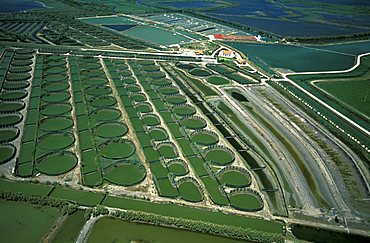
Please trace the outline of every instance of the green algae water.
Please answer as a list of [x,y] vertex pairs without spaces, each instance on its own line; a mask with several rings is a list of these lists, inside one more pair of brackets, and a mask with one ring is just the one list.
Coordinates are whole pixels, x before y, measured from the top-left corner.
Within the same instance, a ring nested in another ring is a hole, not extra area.
[[109,217],[105,217],[98,220],[93,227],[90,235],[87,241],[89,243],[111,242],[120,243],[142,242],[143,243],[172,243],[174,242],[179,243],[184,242],[201,243],[205,242],[220,243],[229,242],[227,243],[247,242],[245,241],[232,239],[182,230],[137,223],[132,223],[119,219]]

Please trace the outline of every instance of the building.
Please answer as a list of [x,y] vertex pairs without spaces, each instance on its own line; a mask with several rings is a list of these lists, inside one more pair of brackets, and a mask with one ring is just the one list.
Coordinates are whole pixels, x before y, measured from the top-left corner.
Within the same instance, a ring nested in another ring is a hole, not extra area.
[[235,57],[235,53],[233,51],[229,50],[222,50],[220,51],[218,56],[224,58],[233,58]]

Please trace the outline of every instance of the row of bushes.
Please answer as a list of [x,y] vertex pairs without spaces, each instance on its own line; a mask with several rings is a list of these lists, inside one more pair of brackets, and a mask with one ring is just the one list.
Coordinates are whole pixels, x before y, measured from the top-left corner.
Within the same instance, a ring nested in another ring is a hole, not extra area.
[[69,215],[73,213],[78,209],[78,205],[76,203],[72,203],[66,200],[62,199],[54,198],[43,196],[44,197],[38,196],[32,196],[19,193],[9,192],[0,192],[0,198],[3,199],[10,201],[19,202],[25,202],[36,205],[43,206],[55,207],[60,209],[62,215]]
[[142,212],[136,211],[126,210],[128,211],[114,211],[109,215],[130,221],[149,223],[155,225],[179,228],[198,232],[208,234],[218,235],[218,236],[242,239],[257,242],[284,242],[284,237],[282,234],[265,232],[253,230],[251,229],[228,225],[223,225],[217,224],[201,221],[192,220],[181,218],[177,218],[165,216]]

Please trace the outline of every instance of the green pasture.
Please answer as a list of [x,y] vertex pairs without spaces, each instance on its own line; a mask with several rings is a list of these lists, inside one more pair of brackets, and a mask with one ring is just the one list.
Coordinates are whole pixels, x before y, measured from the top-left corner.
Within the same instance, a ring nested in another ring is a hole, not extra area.
[[141,40],[159,45],[167,45],[183,43],[188,42],[192,39],[191,38],[183,36],[177,32],[160,28],[147,26],[139,26],[137,27],[131,28],[123,32],[126,34],[132,37],[137,38]]
[[42,237],[48,232],[50,228],[59,216],[59,210],[55,208],[47,207],[42,207],[22,202],[12,202],[8,201],[0,200],[0,210],[1,218],[0,216],[1,242],[34,243],[41,242]]

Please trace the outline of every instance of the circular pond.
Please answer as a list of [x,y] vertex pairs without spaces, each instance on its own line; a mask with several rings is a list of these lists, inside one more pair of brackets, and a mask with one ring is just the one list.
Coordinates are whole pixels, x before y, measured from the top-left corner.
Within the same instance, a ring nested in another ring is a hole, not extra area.
[[41,87],[45,91],[52,92],[63,91],[68,89],[69,88],[69,84],[66,82],[54,82],[50,83],[47,83]]
[[77,160],[76,156],[72,153],[68,152],[64,152],[60,153],[54,153],[48,154],[39,159],[36,166],[36,169],[40,172],[47,175],[51,175],[54,176],[64,174],[68,172],[74,168],[77,164]]
[[127,91],[131,92],[132,93],[137,93],[141,91],[141,89],[139,85],[136,85],[132,84],[134,85],[129,85],[126,87]]
[[203,200],[203,196],[198,187],[191,181],[186,181],[184,182],[183,182],[178,186],[179,192],[181,196],[182,199],[187,201],[194,202],[199,202]]
[[28,93],[27,91],[5,91],[0,94],[0,100],[17,100],[22,99],[26,97]]
[[165,77],[165,74],[161,72],[149,72],[151,73],[147,73],[147,76],[154,79],[161,79]]
[[129,157],[134,154],[135,150],[135,146],[130,141],[126,140],[121,140],[119,141],[112,141],[101,145],[99,151],[100,149],[100,154],[104,157],[110,159],[124,159]]
[[171,95],[178,94],[179,92],[178,88],[174,86],[169,86],[167,87],[163,87],[158,90],[162,95]]
[[117,122],[112,122],[110,123],[103,123],[95,127],[94,131],[96,135],[100,137],[107,138],[121,137],[125,135],[128,131],[128,127],[125,124]]
[[39,148],[49,150],[57,150],[66,148],[70,146],[74,143],[74,138],[72,134],[66,133],[53,133],[49,134],[46,134],[39,138],[38,144],[37,144]]
[[144,170],[137,165],[129,163],[125,163],[114,166],[114,167],[104,174],[104,178],[111,183],[123,186],[131,186],[137,184],[143,180],[145,178],[146,174]]
[[188,173],[188,169],[184,166],[184,163],[178,162],[175,162],[171,163],[168,167],[169,171],[175,175],[176,176],[182,176],[187,174]]
[[53,75],[43,75],[44,82],[48,83],[61,82],[68,82],[67,77],[66,75],[60,74],[55,74]]
[[186,63],[176,63],[176,66],[183,69],[192,69],[196,67],[194,64]]
[[195,114],[196,113],[196,109],[194,107],[190,106],[180,105],[182,106],[176,106],[173,110],[174,113],[179,116],[191,116]]
[[14,112],[22,110],[25,106],[25,103],[22,101],[18,102],[5,102],[0,104],[0,112],[8,113],[9,112]]
[[243,193],[238,193],[231,195],[229,195],[230,205],[231,206],[239,210],[246,211],[258,211],[262,209],[263,205],[257,196],[251,193],[245,192]]
[[148,126],[156,126],[160,124],[160,120],[157,115],[152,114],[151,115],[147,115],[142,118],[143,123]]
[[217,165],[226,165],[230,164],[234,161],[235,157],[233,153],[227,149],[218,147],[219,148],[213,148],[206,151],[205,156],[205,160]]
[[167,79],[162,79],[160,80],[154,80],[152,83],[153,85],[158,86],[167,86],[172,84],[172,81]]
[[91,86],[87,88],[86,87],[85,92],[88,94],[94,96],[98,96],[107,95],[111,93],[111,88],[107,86]]
[[158,151],[162,157],[169,159],[174,158],[176,158],[178,155],[176,151],[174,146],[172,144],[166,143],[164,143],[159,145]]
[[103,122],[115,120],[121,117],[121,113],[120,111],[116,109],[111,109],[107,108],[105,109],[101,109],[93,111],[90,115],[90,118],[95,121],[98,122]]
[[107,83],[108,81],[106,79],[102,78],[84,78],[83,80],[83,84],[90,85],[103,85]]
[[17,128],[11,128],[7,129],[1,129],[0,132],[0,143],[9,142],[13,141],[15,139],[19,136],[19,129]]
[[141,102],[146,101],[146,96],[144,94],[140,93],[137,93],[130,95],[130,97],[133,101],[137,102]]
[[72,108],[69,104],[65,103],[66,104],[60,103],[56,103],[54,104],[50,104],[42,106],[40,109],[41,114],[45,115],[46,116],[57,116],[62,115],[72,110]]
[[29,85],[30,87],[30,83],[26,81],[26,82],[21,81],[19,82],[5,82],[3,85],[3,89],[8,90],[15,90],[24,89],[28,87]]
[[1,145],[0,143],[0,164],[2,164],[6,163],[15,157],[16,150],[14,146],[9,144],[10,145]]
[[202,68],[195,68],[193,69],[192,69],[188,72],[191,74],[195,76],[204,77],[212,75],[212,71],[211,73],[209,70]]
[[139,112],[144,113],[148,113],[152,111],[151,105],[148,103],[141,103],[137,105],[136,108]]
[[73,120],[69,118],[63,117],[49,117],[51,118],[46,118],[41,121],[39,125],[39,129],[49,132],[54,131],[59,131],[64,130],[73,126]]
[[170,95],[172,96],[167,96],[165,99],[166,102],[170,104],[176,105],[185,104],[187,101],[186,97],[183,95]]
[[69,93],[65,92],[55,92],[51,93],[46,93],[41,96],[41,100],[47,102],[61,102],[69,100],[71,96]]
[[112,105],[116,104],[116,99],[115,101],[114,97],[108,96],[104,96],[106,97],[95,98],[91,99],[89,104],[92,106],[97,107],[105,107],[114,106]]
[[8,73],[6,76],[6,80],[12,82],[25,81],[31,78],[31,75],[28,73]]
[[136,82],[136,80],[132,78],[124,78],[122,81],[123,83],[128,84],[135,84]]
[[195,130],[202,129],[206,127],[207,125],[206,121],[203,118],[199,117],[189,117],[191,118],[186,118],[181,120],[180,123],[183,126],[188,129]]
[[2,114],[4,115],[0,115],[0,127],[5,126],[3,127],[15,125],[22,121],[22,117],[23,118],[21,114]]
[[251,183],[251,179],[249,175],[245,173],[242,172],[242,171],[230,169],[230,170],[223,171],[220,177],[220,180],[221,184],[225,184],[226,186],[233,187],[246,187],[250,185]]
[[166,131],[162,128],[154,128],[149,131],[149,133],[150,137],[156,141],[163,141],[167,139],[168,139],[168,135]]
[[195,143],[199,145],[208,146],[216,144],[219,140],[217,134],[214,133],[209,131],[198,131],[200,132],[196,132],[191,135],[191,140]]
[[231,83],[229,82],[230,81],[225,78],[216,76],[212,76],[212,77],[207,78],[207,82],[211,84],[218,85],[223,85]]

